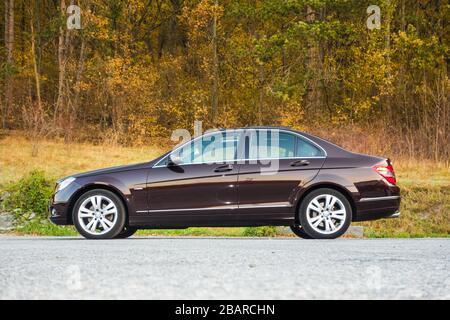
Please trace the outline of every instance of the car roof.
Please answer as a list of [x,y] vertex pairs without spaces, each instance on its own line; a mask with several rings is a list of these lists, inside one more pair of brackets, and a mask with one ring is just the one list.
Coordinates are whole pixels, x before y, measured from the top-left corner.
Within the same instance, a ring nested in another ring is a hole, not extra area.
[[254,129],[280,129],[294,131],[296,131],[287,126],[248,126],[246,127],[225,128],[219,128],[220,131],[225,130],[235,130]]

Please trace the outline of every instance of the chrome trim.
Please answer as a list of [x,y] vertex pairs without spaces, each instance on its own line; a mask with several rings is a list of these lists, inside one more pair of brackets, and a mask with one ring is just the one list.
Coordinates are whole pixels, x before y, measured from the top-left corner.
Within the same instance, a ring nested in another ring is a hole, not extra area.
[[[239,159],[222,162],[208,161],[196,163],[190,163],[178,164],[177,166],[197,165],[206,164],[226,165],[227,164],[244,164],[239,162],[251,161],[255,161],[274,160],[284,160],[293,159],[291,160],[300,159],[323,159],[327,157],[323,156],[320,156],[318,157],[291,157],[269,158],[261,158],[257,159],[253,158],[245,159]],[[167,167],[166,165],[156,165],[152,167],[155,168]]]
[[238,205],[239,209],[258,208],[271,208],[288,207],[292,207],[292,205],[288,202],[277,202],[273,203],[269,203],[255,204],[250,204]]
[[399,218],[401,214],[400,211],[396,211],[395,213],[391,215],[386,217],[387,218]]
[[200,211],[213,210],[238,209],[261,208],[272,208],[289,207],[293,206],[288,202],[276,202],[274,203],[257,204],[235,205],[229,205],[219,206],[200,208],[183,208],[177,209],[178,208],[167,209],[163,209],[145,210],[135,211],[138,213],[151,213],[162,212],[185,211]]
[[234,159],[230,161],[226,161],[221,163],[217,163],[214,161],[195,163],[189,163],[181,164],[178,166],[191,165],[205,164],[212,163],[221,164],[234,163],[241,161],[250,161],[254,160],[256,161],[261,160],[280,159],[278,160],[287,159],[318,159],[327,157],[327,153],[325,149],[315,142],[308,138],[296,132],[288,130],[282,129],[268,129],[256,128],[258,129],[250,128],[247,129],[241,128],[239,129],[232,129],[218,130],[206,133],[202,135],[188,141],[170,151],[167,155],[159,160],[152,168],[167,167],[167,165],[159,165],[162,161],[166,159],[169,155],[175,152],[189,143],[191,143],[203,137],[222,132],[231,131],[259,130],[277,130],[281,132],[289,133],[308,141],[318,148],[324,152],[324,156],[312,157],[293,157],[271,158],[247,159]]
[[385,196],[381,197],[366,198],[362,198],[358,201],[362,202],[377,201],[391,200],[395,200],[400,198],[400,196]]
[[196,211],[215,210],[232,209],[236,209],[239,207],[236,205],[226,205],[222,206],[209,207],[201,208],[182,208],[176,209],[178,208],[166,209],[161,209],[147,210],[137,211],[137,213],[146,213],[163,212],[182,211]]

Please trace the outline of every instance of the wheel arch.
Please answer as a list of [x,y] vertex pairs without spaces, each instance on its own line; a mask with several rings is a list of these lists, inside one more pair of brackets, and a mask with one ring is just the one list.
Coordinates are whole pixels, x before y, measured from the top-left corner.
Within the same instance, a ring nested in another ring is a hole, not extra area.
[[324,188],[327,188],[335,190],[341,193],[346,197],[349,202],[352,209],[352,222],[356,217],[356,204],[353,198],[350,190],[343,186],[329,182],[322,182],[312,185],[302,192],[296,203],[295,208],[295,223],[299,225],[299,221],[298,212],[303,200],[307,195],[316,190]]
[[73,213],[72,211],[78,199],[85,193],[92,190],[97,189],[106,190],[111,192],[118,196],[124,205],[126,218],[126,225],[128,225],[129,211],[128,205],[125,197],[121,191],[111,185],[94,183],[85,186],[74,193],[69,201],[69,204],[67,210],[67,223],[73,225],[73,218],[72,220]]

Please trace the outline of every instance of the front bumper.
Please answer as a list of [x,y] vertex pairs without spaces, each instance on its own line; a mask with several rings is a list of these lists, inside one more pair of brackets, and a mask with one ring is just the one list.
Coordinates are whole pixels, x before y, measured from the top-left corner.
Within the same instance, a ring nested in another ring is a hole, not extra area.
[[48,204],[49,218],[52,223],[59,225],[72,225],[72,220],[70,210],[70,205],[74,196],[81,187],[80,185],[73,181],[69,186],[53,194]]
[[71,220],[68,215],[68,209],[67,211],[68,204],[64,203],[55,203],[51,200],[48,205],[48,210],[50,214],[49,218],[52,223],[59,225],[66,225],[71,224]]

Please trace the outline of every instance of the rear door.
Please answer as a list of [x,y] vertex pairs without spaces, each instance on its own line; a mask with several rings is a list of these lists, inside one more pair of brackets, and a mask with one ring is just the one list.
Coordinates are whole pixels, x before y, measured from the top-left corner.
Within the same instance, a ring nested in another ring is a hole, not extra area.
[[244,138],[248,147],[246,152],[248,156],[245,162],[241,164],[239,175],[239,188],[238,197],[240,220],[260,220],[265,221],[270,220],[274,222],[293,218],[295,198],[302,186],[314,178],[324,163],[325,153],[321,148],[305,138],[292,132],[275,129],[260,129],[246,132]]

